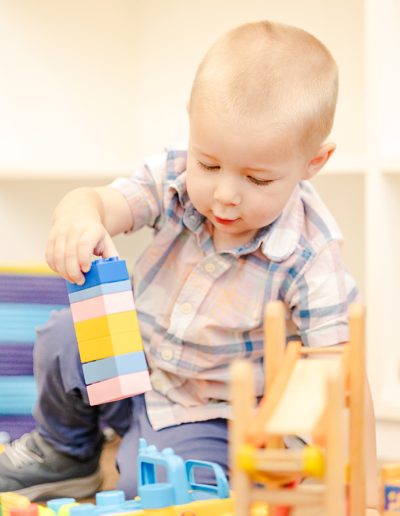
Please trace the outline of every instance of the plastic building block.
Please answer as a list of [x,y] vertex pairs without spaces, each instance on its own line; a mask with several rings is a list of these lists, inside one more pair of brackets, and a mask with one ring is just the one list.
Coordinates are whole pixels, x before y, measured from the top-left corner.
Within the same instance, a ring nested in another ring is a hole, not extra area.
[[132,293],[129,290],[124,292],[118,292],[104,295],[81,301],[71,304],[71,309],[74,322],[77,322],[104,316],[115,313],[129,311],[134,311],[135,309]]
[[124,333],[108,335],[101,338],[88,340],[81,342],[78,339],[78,345],[81,362],[89,362],[117,355],[131,352],[142,351],[143,349],[141,336],[139,330]]
[[138,330],[138,324],[136,311],[130,310],[103,316],[92,319],[81,321],[75,323],[75,330],[78,341],[92,340],[101,338],[111,334],[125,333],[134,330]]
[[[144,488],[144,499],[147,500],[150,495],[146,489],[147,486],[157,484],[156,480],[156,467],[163,467],[166,473],[167,481],[167,485],[172,486],[173,496],[173,505],[177,505],[192,502],[198,498],[212,498],[227,499],[229,496],[229,486],[224,472],[218,464],[204,461],[195,461],[191,460],[184,462],[182,458],[174,453],[173,449],[169,448],[160,451],[154,446],[147,446],[145,439],[140,439],[139,445],[138,464],[138,492],[140,497]],[[194,473],[195,468],[211,469],[214,474],[216,481],[215,486],[207,484],[200,484],[195,482]],[[161,493],[170,500],[170,489],[162,488]],[[142,503],[143,509],[148,507]]]
[[[96,504],[88,503],[62,505],[63,499],[56,499],[48,502],[48,507],[53,509],[57,516],[97,516],[123,514],[131,516],[181,516],[185,515],[208,516],[233,516],[233,503],[229,495],[228,483],[225,474],[218,464],[207,462],[190,460],[185,462],[170,447],[160,451],[154,446],[148,446],[144,439],[140,439],[137,464],[138,474],[138,488],[139,496],[134,500],[126,500],[123,491],[112,491],[100,492],[96,494]],[[197,484],[194,479],[194,468],[210,468],[215,474],[216,485],[209,485]],[[164,470],[167,482],[157,482],[157,474],[160,468]],[[252,513],[252,516],[268,516],[264,506],[262,513]]]
[[147,364],[143,350],[130,353],[118,355],[83,364],[83,370],[85,381],[87,385],[109,379],[118,376],[136,372],[147,371]]
[[143,393],[151,389],[150,379],[143,351],[142,341],[132,291],[128,281],[129,277],[125,261],[115,257],[104,260],[100,259],[93,262],[90,270],[85,276],[85,282],[83,286],[68,284],[69,297],[77,342],[90,404],[95,405]]
[[30,504],[29,506],[22,508],[14,508],[10,509],[9,514],[11,516],[38,516],[39,514],[39,508],[37,504]]
[[92,384],[87,386],[87,390],[90,404],[95,405],[117,400],[127,397],[137,395],[152,389],[148,372],[147,370],[140,372],[127,374]]
[[70,508],[69,515],[72,516],[96,516],[96,506],[92,503],[84,503],[80,504],[77,504]]
[[2,512],[2,516],[10,516],[10,510],[20,508],[27,508],[31,503],[29,499],[25,496],[10,492],[0,493],[0,500]]
[[58,513],[60,508],[65,505],[74,503],[76,502],[75,498],[56,498],[58,499],[53,499],[48,501],[47,503],[47,507],[54,511],[57,515]]
[[132,292],[131,284],[129,280],[124,280],[122,281],[102,284],[92,287],[68,294],[69,300],[71,304],[77,302],[108,294],[127,291]]
[[93,261],[89,272],[85,274],[85,282],[82,286],[67,282],[67,288],[69,293],[75,292],[105,283],[121,281],[130,279],[126,266],[125,261],[116,257],[112,257],[107,259],[100,259]]

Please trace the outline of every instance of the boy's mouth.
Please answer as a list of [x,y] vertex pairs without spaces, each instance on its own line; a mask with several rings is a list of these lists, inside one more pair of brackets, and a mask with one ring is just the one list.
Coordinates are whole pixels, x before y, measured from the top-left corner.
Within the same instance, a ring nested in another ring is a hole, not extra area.
[[234,219],[226,219],[218,217],[215,214],[214,216],[216,221],[220,224],[226,225],[230,225],[234,223],[238,220],[238,218]]

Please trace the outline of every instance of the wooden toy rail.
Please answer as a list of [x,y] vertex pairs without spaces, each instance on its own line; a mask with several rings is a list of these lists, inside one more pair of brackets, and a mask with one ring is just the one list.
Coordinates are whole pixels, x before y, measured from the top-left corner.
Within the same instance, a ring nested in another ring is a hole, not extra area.
[[[236,501],[236,516],[248,516],[252,503],[262,501],[269,503],[271,515],[280,514],[284,506],[289,515],[291,508],[306,507],[320,507],[318,515],[333,516],[345,515],[347,510],[353,516],[365,516],[364,429],[364,397],[365,381],[364,358],[364,308],[358,304],[351,305],[349,313],[350,333],[349,343],[338,346],[315,348],[303,347],[299,342],[291,342],[286,347],[284,308],[280,301],[268,305],[266,310],[264,352],[266,372],[265,396],[256,408],[251,363],[242,359],[232,364],[232,398],[233,420],[230,431],[232,480]],[[306,436],[310,444],[300,449],[285,449],[284,438],[288,436]],[[306,477],[318,478],[320,483],[311,485],[299,482]],[[349,413],[347,441],[344,418],[346,407]],[[349,448],[348,469],[346,469],[345,449],[347,442]]]

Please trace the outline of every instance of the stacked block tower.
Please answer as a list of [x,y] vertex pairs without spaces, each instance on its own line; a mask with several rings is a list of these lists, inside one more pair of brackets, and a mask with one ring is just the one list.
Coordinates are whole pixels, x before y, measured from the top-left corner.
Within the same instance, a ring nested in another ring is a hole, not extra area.
[[105,259],[98,259],[93,262],[90,270],[85,276],[85,283],[81,286],[67,282],[68,292],[81,361],[90,404],[95,405],[141,394],[151,389],[151,385],[141,339],[131,286],[125,261],[115,257]]

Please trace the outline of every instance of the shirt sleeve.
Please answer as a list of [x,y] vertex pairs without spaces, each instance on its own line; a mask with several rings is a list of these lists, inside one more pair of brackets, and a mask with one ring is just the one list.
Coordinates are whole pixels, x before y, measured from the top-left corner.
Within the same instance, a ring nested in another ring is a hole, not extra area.
[[132,216],[132,226],[130,231],[135,231],[146,225],[154,228],[163,210],[163,184],[165,180],[166,170],[166,154],[162,154],[148,159],[131,177],[121,177],[114,180],[109,186],[121,192],[127,200]]
[[359,300],[359,293],[354,280],[345,267],[342,260],[340,241],[332,240],[323,247],[320,252],[306,263],[303,270],[298,273],[287,293],[286,301],[291,312],[291,317],[294,324],[304,345],[313,346],[326,346],[338,344],[348,341],[349,337],[348,324],[348,310],[351,303]]

